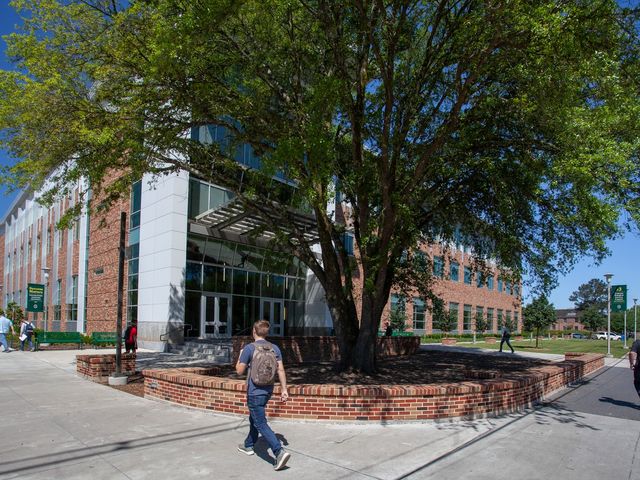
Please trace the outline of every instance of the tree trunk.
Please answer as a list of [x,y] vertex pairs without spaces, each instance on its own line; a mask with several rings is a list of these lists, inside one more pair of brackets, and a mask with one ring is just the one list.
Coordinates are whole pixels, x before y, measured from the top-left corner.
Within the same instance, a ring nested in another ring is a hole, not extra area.
[[535,348],[538,349],[539,336],[539,332],[540,328],[538,326],[536,329],[536,344]]

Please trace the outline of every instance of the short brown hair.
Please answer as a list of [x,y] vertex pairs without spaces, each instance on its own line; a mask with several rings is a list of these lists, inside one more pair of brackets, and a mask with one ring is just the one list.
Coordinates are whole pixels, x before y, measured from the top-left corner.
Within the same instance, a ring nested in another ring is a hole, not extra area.
[[259,320],[254,323],[253,328],[256,333],[257,336],[262,337],[266,337],[268,334],[270,329],[270,325],[269,321],[265,320]]

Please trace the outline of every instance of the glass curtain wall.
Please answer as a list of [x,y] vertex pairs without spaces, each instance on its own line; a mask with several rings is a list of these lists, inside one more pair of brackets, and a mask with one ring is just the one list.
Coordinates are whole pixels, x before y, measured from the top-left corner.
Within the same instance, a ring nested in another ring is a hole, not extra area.
[[216,294],[220,297],[231,298],[231,328],[219,331],[224,335],[250,335],[253,322],[270,314],[265,311],[265,299],[271,299],[270,305],[275,304],[284,306],[284,329],[281,333],[287,335],[303,333],[306,268],[296,257],[285,257],[265,249],[193,234],[189,234],[187,240],[187,257],[185,271],[185,337],[199,337],[207,332],[201,332],[202,298]]

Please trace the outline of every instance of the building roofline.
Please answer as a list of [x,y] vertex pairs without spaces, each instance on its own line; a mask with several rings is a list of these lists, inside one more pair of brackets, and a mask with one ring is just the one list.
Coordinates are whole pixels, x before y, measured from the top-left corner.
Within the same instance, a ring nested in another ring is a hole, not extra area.
[[31,188],[28,187],[21,190],[4,214],[4,215],[0,221],[0,225],[5,225],[11,214],[15,212],[19,207],[22,204],[34,194]]

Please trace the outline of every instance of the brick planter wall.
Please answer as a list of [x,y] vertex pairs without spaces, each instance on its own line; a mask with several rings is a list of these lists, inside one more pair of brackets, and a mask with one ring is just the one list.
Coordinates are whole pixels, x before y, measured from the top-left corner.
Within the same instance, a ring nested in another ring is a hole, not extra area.
[[444,345],[456,345],[457,341],[457,339],[455,338],[442,338],[441,342],[443,346]]
[[[326,336],[307,337],[303,336],[289,336],[287,337],[275,337],[267,339],[278,346],[282,352],[284,364],[335,361],[340,359],[336,337]],[[382,357],[391,356],[411,355],[417,352],[420,346],[420,337],[415,336],[411,337],[377,337],[377,354]],[[233,346],[232,363],[236,363],[242,347],[254,341],[252,337],[246,336],[233,336],[232,341]]]
[[492,344],[498,343],[497,342],[497,338],[495,337],[485,337],[484,339],[485,343]]
[[[525,375],[503,379],[501,372],[469,372],[470,381],[453,384],[393,386],[289,385],[290,400],[286,403],[271,401],[267,410],[269,416],[289,419],[339,421],[408,421],[457,417],[469,418],[513,412],[527,406],[604,365],[604,356],[599,354],[584,354],[580,356],[569,355],[564,361],[532,369]],[[196,408],[231,414],[246,415],[246,384],[245,380],[215,377],[219,370],[213,367],[143,371],[145,396]],[[273,393],[276,399],[280,392],[277,384]]]
[[[110,375],[115,372],[116,368],[115,361],[115,354],[108,354],[106,355],[77,355],[76,358],[77,365],[76,369],[78,375],[98,383],[107,383]],[[121,365],[122,373],[126,375],[134,375],[136,367],[136,358],[135,354],[127,354],[123,353],[121,357]]]

